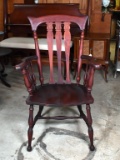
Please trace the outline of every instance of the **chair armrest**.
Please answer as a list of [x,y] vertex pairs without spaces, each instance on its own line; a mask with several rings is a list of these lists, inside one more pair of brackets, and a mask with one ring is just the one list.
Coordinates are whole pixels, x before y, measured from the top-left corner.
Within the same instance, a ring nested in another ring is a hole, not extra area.
[[85,63],[86,64],[92,66],[96,69],[100,69],[104,66],[103,65],[107,64],[106,65],[110,62],[107,61],[104,61],[100,59],[95,58],[91,56],[86,55],[82,55],[81,58]]
[[21,63],[15,66],[16,71],[17,70],[21,70],[25,68],[31,63],[33,62],[31,61],[37,60],[37,56],[29,56],[31,57],[27,57],[23,59]]
[[91,92],[94,80],[94,75],[96,68],[97,70],[102,68],[105,64],[108,64],[108,61],[104,61],[99,59],[97,59],[91,56],[83,55],[81,57],[82,61],[83,59],[83,64],[87,64],[86,65],[84,69],[85,72],[84,77],[84,84],[86,87],[89,93],[90,92]]
[[27,89],[31,97],[36,88],[36,78],[33,71],[32,61],[35,60],[37,60],[37,57],[35,56],[30,56],[32,57],[28,57],[22,60],[22,63],[19,64],[14,67],[18,70],[21,70],[22,73],[24,78],[24,82]]

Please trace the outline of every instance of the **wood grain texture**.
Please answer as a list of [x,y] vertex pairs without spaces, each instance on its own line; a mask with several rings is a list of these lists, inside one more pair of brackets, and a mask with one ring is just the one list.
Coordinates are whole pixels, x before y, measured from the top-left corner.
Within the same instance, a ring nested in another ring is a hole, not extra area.
[[[40,0],[39,3],[76,3],[80,4],[80,7],[79,7],[81,10],[81,12],[85,13],[87,8],[87,0]],[[16,3],[24,3],[24,0],[7,0],[8,2],[8,13],[11,13],[13,10],[13,4]],[[3,30],[3,0],[1,0],[0,3],[0,30]]]

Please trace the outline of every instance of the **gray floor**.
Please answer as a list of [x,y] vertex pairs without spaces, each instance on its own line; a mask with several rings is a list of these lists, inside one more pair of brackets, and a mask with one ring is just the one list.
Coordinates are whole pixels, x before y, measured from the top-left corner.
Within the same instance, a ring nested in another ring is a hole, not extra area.
[[[20,73],[9,66],[6,70],[8,74],[7,79],[12,86],[10,89],[6,87],[0,83],[0,128],[0,160],[119,160],[120,158],[120,94],[120,72],[115,80],[113,77],[112,70],[113,69],[109,69],[108,80],[108,84],[104,80],[101,71],[96,71],[95,76],[94,86],[92,91],[95,101],[93,105],[91,105],[92,110],[94,134],[94,142],[96,149],[94,152],[90,152],[88,146],[89,141],[88,139],[87,128],[83,120],[70,120],[60,121],[50,120],[52,121],[44,120],[38,121],[34,129],[33,144],[33,152],[26,152],[27,138],[27,130],[28,126],[27,122],[28,116],[28,107],[25,103],[25,101],[27,94],[26,90],[24,86],[22,77]],[[68,110],[68,114],[77,113],[77,111],[71,108]],[[62,113],[66,112],[66,109],[64,109],[59,112]],[[52,110],[47,110],[48,115]],[[54,112],[58,112],[57,108]],[[46,76],[47,72],[45,68]],[[36,113],[37,106],[35,110]]]

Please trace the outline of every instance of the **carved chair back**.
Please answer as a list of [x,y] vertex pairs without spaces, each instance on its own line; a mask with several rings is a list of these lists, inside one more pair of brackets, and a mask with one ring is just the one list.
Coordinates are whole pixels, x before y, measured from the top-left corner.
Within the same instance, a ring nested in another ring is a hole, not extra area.
[[[100,65],[96,63],[93,58],[88,56],[82,55],[83,49],[84,30],[86,25],[87,17],[82,15],[78,17],[79,16],[59,15],[47,15],[49,16],[44,16],[36,18],[34,17],[29,17],[29,19],[33,33],[35,45],[36,56],[35,58],[31,57],[27,57],[22,63],[16,66],[16,69],[21,69],[24,77],[25,84],[30,94],[26,100],[26,104],[30,105],[28,123],[29,123],[28,136],[28,145],[27,150],[30,151],[32,150],[31,142],[32,143],[33,128],[36,123],[38,119],[54,119],[58,120],[71,119],[78,119],[83,118],[86,123],[88,127],[88,131],[90,142],[90,149],[92,152],[95,148],[93,144],[93,138],[92,119],[90,111],[90,106],[94,101],[93,96],[92,98],[91,91],[92,87],[95,68],[98,68]],[[71,40],[70,27],[72,23],[77,24],[80,30],[80,38],[79,49],[77,73],[77,78],[75,83],[72,82],[70,78],[70,52]],[[45,84],[42,70],[41,53],[39,41],[40,39],[38,31],[40,25],[41,25],[45,22],[47,31],[46,37],[46,41],[48,45],[47,52],[48,52],[50,73],[49,80]],[[79,113],[79,115],[72,116],[68,116],[65,111],[64,115],[48,116],[42,113],[44,107],[59,107],[57,108],[65,107],[69,107],[73,107],[77,106]],[[32,60],[36,58],[39,74],[40,85],[36,85],[35,77],[32,70]],[[82,59],[88,60],[87,67],[85,67],[84,84],[80,84],[80,74],[82,66]],[[54,74],[54,62],[53,58],[54,50],[56,50],[57,62],[58,76],[57,81]],[[62,72],[62,61],[66,62],[66,79],[64,79]],[[35,117],[33,115],[34,105],[40,106],[38,112]],[[86,106],[87,115],[85,115],[82,109],[83,104],[87,105]],[[62,58],[63,50],[64,52],[64,59]]]
[[[48,52],[50,71],[50,75],[49,82],[50,84],[57,83],[61,84],[64,83],[71,83],[70,76],[70,54],[71,40],[71,36],[70,29],[71,23],[73,23],[77,24],[80,30],[80,43],[78,60],[77,79],[78,84],[80,80],[80,73],[82,62],[81,57],[83,49],[84,30],[86,24],[87,18],[88,17],[83,15],[78,17],[74,16],[62,15],[47,15],[49,16],[44,16],[36,18],[34,17],[30,17],[28,18],[30,22],[32,29],[34,38],[36,54],[37,58],[37,62],[40,78],[40,83],[42,84],[44,83],[44,79],[42,71],[41,55],[40,51],[39,38],[40,38],[38,33],[37,32],[39,27],[44,23],[46,23],[46,25],[47,35],[46,35],[48,47]],[[54,54],[53,50],[56,50],[57,57],[58,71],[58,79],[56,83],[54,77],[54,73],[53,54]],[[63,51],[64,49],[66,68],[66,79],[64,79],[62,72],[62,62],[61,64]]]

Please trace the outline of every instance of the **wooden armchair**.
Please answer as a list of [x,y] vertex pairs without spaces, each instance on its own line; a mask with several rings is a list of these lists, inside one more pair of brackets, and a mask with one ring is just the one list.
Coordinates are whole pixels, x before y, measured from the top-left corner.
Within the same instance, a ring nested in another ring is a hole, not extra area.
[[[93,136],[92,121],[92,117],[90,111],[90,106],[94,101],[94,100],[91,94],[92,87],[93,83],[95,67],[100,69],[101,65],[96,63],[92,57],[82,55],[83,47],[84,31],[87,19],[87,16],[82,16],[84,15],[79,16],[57,15],[47,15],[49,16],[44,16],[36,18],[34,17],[28,17],[33,31],[34,40],[35,44],[36,56],[32,57],[25,58],[21,64],[16,65],[16,69],[20,69],[23,73],[24,79],[25,84],[29,93],[29,95],[26,101],[27,104],[30,105],[28,123],[29,121],[28,138],[28,145],[27,150],[30,151],[32,150],[31,144],[33,132],[33,128],[35,124],[38,119],[54,119],[58,120],[71,119],[76,119],[83,118],[86,123],[88,127],[88,132],[90,140],[90,149],[92,152],[95,148],[93,144]],[[75,83],[71,82],[70,75],[69,70],[70,72],[70,58],[69,60],[70,52],[70,48],[71,36],[70,31],[71,23],[77,24],[80,30],[80,41],[78,61],[77,76]],[[50,70],[50,74],[49,79],[47,83],[43,82],[47,80],[42,71],[41,54],[38,41],[38,33],[37,35],[38,28],[45,22],[47,26],[47,33],[48,53]],[[48,116],[42,115],[42,111],[44,107],[59,107],[57,108],[66,107],[72,107],[77,106],[79,112],[79,116],[61,116],[63,115],[55,116]],[[66,79],[63,78],[61,62],[62,58],[61,46],[63,42],[64,43],[66,70]],[[53,48],[55,47],[57,51],[56,51],[58,66],[57,65],[58,71],[58,77],[57,82],[54,77],[54,73],[53,56]],[[80,75],[82,64],[82,59],[86,59],[88,61],[87,66],[85,70],[84,81],[84,85],[80,84]],[[37,83],[36,78],[34,73],[33,60],[37,60],[37,65],[39,76],[39,80],[40,84],[35,84]],[[33,115],[34,105],[39,105],[39,109],[37,114],[34,118]],[[82,104],[86,104],[87,115],[84,114],[82,110]],[[52,47],[55,41],[56,46]],[[61,29],[65,31],[61,33]]]

